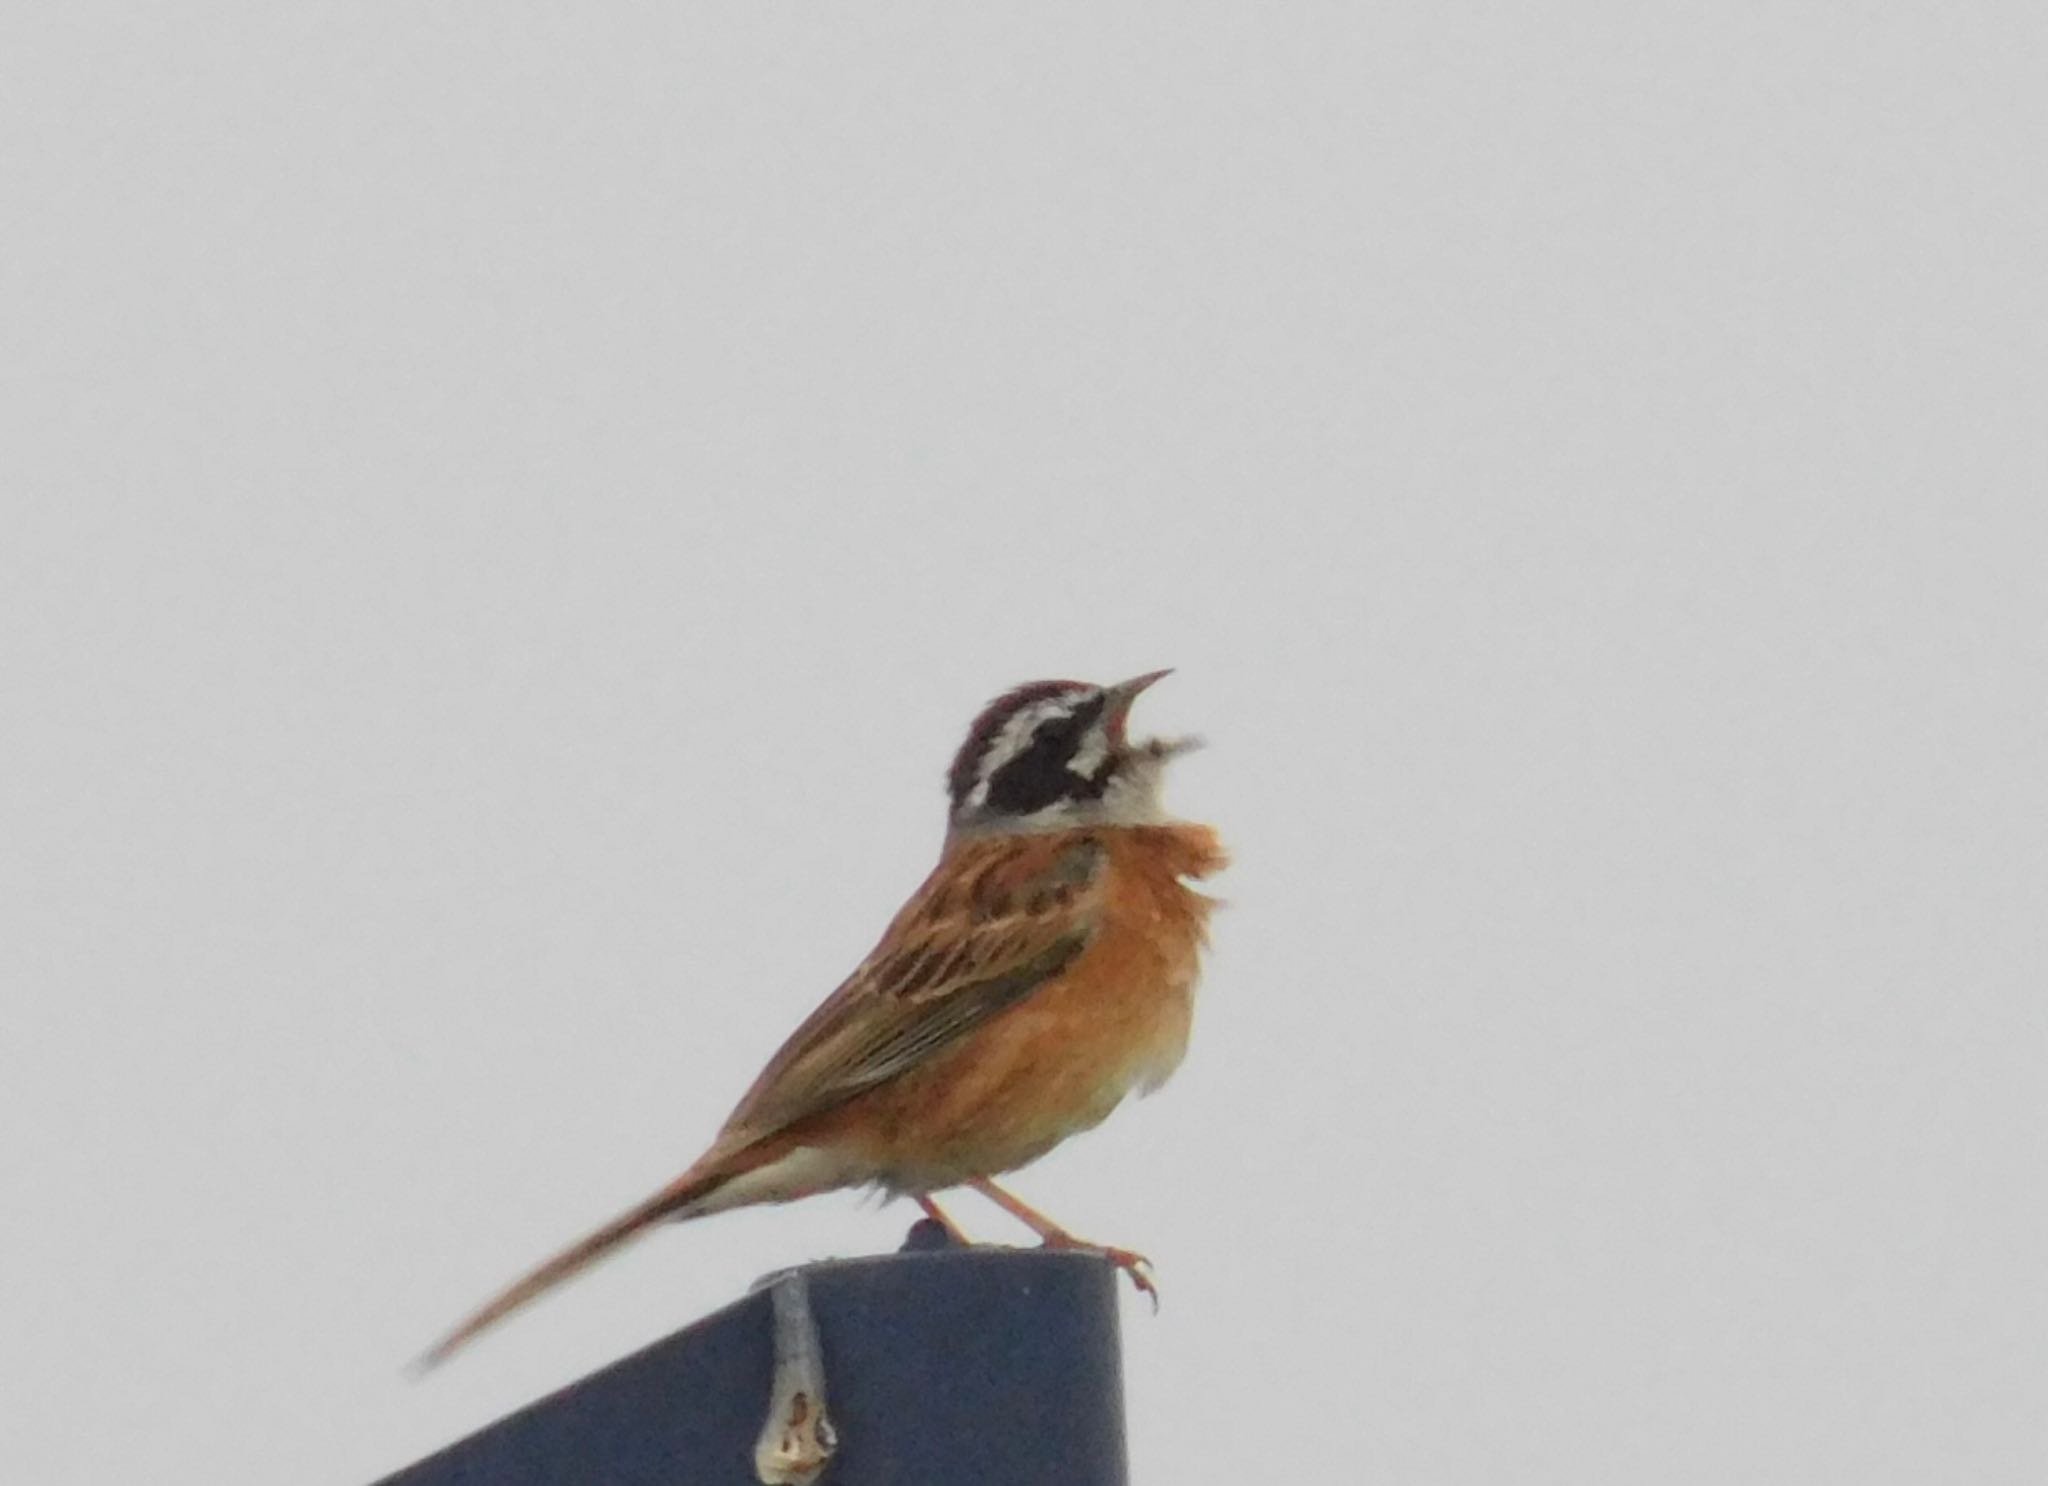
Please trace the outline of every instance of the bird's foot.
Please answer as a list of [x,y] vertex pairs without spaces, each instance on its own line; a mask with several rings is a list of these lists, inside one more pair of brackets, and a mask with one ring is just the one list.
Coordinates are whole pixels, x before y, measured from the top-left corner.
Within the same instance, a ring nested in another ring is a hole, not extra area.
[[1041,1238],[1043,1247],[1092,1253],[1107,1259],[1129,1277],[1139,1292],[1149,1298],[1155,1315],[1159,1307],[1159,1292],[1153,1277],[1153,1267],[1147,1258],[1136,1251],[1098,1244],[1081,1239],[988,1179],[979,1177],[968,1184],[1030,1228]]
[[1149,1299],[1153,1312],[1157,1314],[1160,1304],[1160,1293],[1154,1278],[1154,1266],[1147,1256],[1132,1250],[1092,1243],[1062,1232],[1046,1235],[1042,1246],[1049,1249],[1090,1253],[1106,1259],[1129,1278],[1137,1291]]

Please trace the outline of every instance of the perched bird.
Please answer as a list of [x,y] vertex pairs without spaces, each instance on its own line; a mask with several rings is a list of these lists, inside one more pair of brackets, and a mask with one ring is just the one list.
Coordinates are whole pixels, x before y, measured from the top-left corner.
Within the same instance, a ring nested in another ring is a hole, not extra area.
[[1210,899],[1187,885],[1220,869],[1227,860],[1212,829],[1169,819],[1159,799],[1165,763],[1196,740],[1130,741],[1125,724],[1135,698],[1168,672],[1156,671],[1113,686],[1046,680],[1011,689],[976,718],[947,775],[951,807],[940,861],[859,966],[788,1039],[746,1093],[706,1152],[675,1181],[547,1262],[468,1317],[421,1360],[431,1366],[513,1311],[656,1224],[862,1185],[912,1197],[959,1242],[965,1240],[930,1194],[970,1185],[1032,1228],[1049,1245],[1103,1253],[1156,1299],[1142,1255],[1077,1239],[991,1182],[1101,1122],[1128,1094],[1150,1092],[1174,1071],[1185,1051]]

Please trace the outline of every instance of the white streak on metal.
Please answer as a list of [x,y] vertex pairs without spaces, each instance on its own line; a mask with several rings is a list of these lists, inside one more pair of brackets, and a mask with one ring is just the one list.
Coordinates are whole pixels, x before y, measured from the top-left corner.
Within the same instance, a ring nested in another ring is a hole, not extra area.
[[775,1362],[769,1409],[755,1449],[755,1477],[766,1486],[799,1486],[819,1479],[837,1448],[836,1432],[827,1413],[823,1357],[817,1329],[809,1306],[807,1280],[801,1273],[787,1273],[770,1284]]

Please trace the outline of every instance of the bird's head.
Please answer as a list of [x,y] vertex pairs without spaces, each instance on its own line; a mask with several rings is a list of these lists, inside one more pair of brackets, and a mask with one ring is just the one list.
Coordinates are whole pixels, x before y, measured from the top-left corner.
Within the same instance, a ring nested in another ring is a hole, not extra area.
[[1165,761],[1198,745],[1196,738],[1132,741],[1127,737],[1127,716],[1138,695],[1170,672],[1161,669],[1109,687],[1064,680],[1036,681],[1015,688],[990,703],[975,720],[949,771],[950,831],[955,835],[1058,830],[1097,824],[1153,825],[1165,819],[1159,795]]

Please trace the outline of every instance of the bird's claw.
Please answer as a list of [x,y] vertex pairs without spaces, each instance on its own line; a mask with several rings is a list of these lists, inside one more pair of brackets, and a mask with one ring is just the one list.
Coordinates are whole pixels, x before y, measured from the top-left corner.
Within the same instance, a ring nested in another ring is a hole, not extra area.
[[1160,1307],[1160,1293],[1153,1277],[1155,1267],[1145,1255],[1133,1251],[1117,1248],[1103,1248],[1100,1252],[1130,1279],[1136,1290],[1150,1301],[1152,1311],[1156,1316]]
[[1067,1236],[1045,1238],[1044,1245],[1048,1249],[1079,1251],[1096,1255],[1107,1260],[1129,1278],[1137,1291],[1149,1299],[1153,1313],[1157,1314],[1160,1307],[1160,1293],[1154,1278],[1154,1266],[1147,1256],[1132,1250],[1093,1243]]

